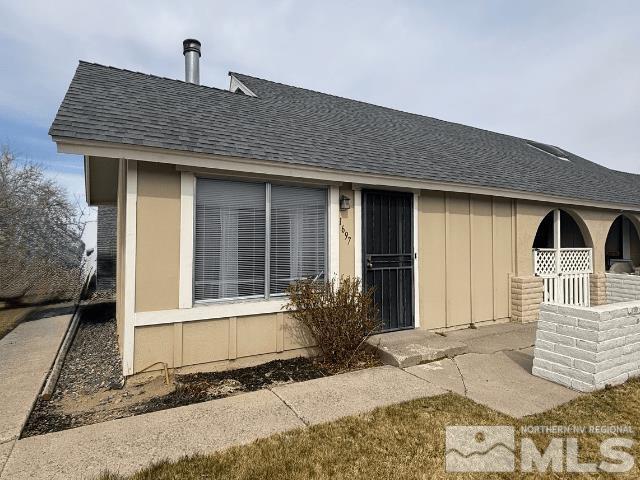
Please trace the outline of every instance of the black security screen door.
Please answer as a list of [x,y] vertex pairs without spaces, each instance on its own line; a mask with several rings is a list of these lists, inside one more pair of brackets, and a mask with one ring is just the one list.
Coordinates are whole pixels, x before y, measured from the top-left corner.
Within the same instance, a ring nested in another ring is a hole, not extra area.
[[413,240],[412,223],[413,197],[412,193],[377,191],[363,191],[363,275],[365,288],[375,287],[374,297],[385,331],[413,328]]

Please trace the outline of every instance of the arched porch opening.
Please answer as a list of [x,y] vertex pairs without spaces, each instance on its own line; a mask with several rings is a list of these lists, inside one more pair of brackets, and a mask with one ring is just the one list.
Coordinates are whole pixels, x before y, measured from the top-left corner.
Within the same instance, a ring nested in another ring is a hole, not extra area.
[[636,225],[630,218],[621,213],[613,222],[610,228],[606,239],[605,248],[605,266],[606,270],[616,273],[634,273],[636,268],[640,267],[640,238]]
[[560,240],[560,244],[559,248],[581,248],[592,247],[592,242],[585,225],[581,227],[573,215],[564,210],[560,209],[550,211],[539,224],[532,247],[535,249],[548,248],[556,248],[554,241],[554,224],[557,220],[556,218],[557,212],[559,212]]
[[590,275],[593,271],[593,243],[587,227],[581,219],[561,209],[555,209],[547,214],[539,224],[532,246],[533,252],[533,267],[535,275],[543,278],[543,301],[561,304],[590,306]]

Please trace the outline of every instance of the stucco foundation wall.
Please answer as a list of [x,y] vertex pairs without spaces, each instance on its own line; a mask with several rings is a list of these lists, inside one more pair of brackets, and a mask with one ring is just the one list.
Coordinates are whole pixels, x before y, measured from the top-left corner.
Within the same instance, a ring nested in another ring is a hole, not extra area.
[[580,391],[586,392],[604,388],[607,385],[615,385],[640,375],[640,301],[636,301],[591,307],[574,307],[545,304],[541,306],[534,351],[533,374]]
[[640,276],[635,275],[617,274],[605,273],[606,293],[606,297],[607,303],[623,302],[640,300]]
[[201,368],[222,369],[247,365],[277,358],[309,354],[314,344],[307,332],[298,323],[285,313],[270,314],[165,324],[159,325],[135,327],[135,348],[134,371],[137,372],[157,362],[165,362],[171,369],[197,365]]
[[512,200],[492,197],[429,191],[422,191],[419,197],[418,213],[420,306],[421,328],[432,329],[445,328],[509,317],[510,274],[513,270],[514,256],[512,222]]

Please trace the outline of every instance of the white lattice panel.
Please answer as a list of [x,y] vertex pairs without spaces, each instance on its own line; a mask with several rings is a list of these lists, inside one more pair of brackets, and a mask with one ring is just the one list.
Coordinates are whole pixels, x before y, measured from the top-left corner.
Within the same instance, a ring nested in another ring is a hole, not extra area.
[[590,306],[590,275],[593,271],[592,266],[592,248],[580,248],[576,249],[559,249],[559,271],[557,271],[556,256],[558,251],[554,249],[534,249],[534,273],[539,276],[544,277],[543,283],[544,287],[544,301],[559,304]]
[[534,249],[534,271],[535,275],[541,276],[556,275],[556,249]]
[[560,249],[560,272],[564,274],[569,274],[592,273],[592,249],[588,248],[581,249]]

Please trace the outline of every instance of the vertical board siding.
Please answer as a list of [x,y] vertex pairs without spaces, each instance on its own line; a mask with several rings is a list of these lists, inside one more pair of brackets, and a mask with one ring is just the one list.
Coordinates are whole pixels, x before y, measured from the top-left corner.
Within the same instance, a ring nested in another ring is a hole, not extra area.
[[446,200],[447,208],[446,258],[447,318],[447,327],[469,324],[471,320],[471,264],[470,251],[471,247],[470,230],[470,208],[469,195],[463,194],[447,194]]
[[493,234],[492,201],[491,197],[470,197],[470,217],[471,229],[470,233],[471,255],[471,283],[472,305],[472,322],[480,322],[494,319],[494,312],[493,297],[494,293],[493,250]]
[[509,317],[510,286],[509,275],[513,272],[514,256],[513,250],[515,246],[513,244],[512,219],[512,202],[508,199],[503,199],[493,198],[493,272],[494,284],[493,288],[494,304],[494,319]]
[[444,192],[421,192],[420,200],[419,241],[419,253],[418,258],[420,263],[419,270],[420,278],[421,324],[422,328],[446,328],[446,289],[445,274],[446,268],[445,197]]
[[421,193],[419,220],[419,255],[421,328],[434,329],[505,318],[509,316],[509,276],[513,271],[514,242],[512,228],[512,202],[506,199],[428,191]]

